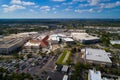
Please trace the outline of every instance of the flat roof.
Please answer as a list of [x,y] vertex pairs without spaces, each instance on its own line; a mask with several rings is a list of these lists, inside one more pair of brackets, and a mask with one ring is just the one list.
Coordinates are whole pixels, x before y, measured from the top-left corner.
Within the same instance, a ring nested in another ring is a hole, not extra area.
[[103,80],[101,77],[101,72],[99,71],[93,70],[89,70],[89,76],[90,80]]
[[33,34],[38,34],[38,32],[24,32],[23,33],[19,33],[17,34],[22,35]]
[[25,41],[23,40],[29,36],[29,34],[37,34],[39,32],[23,32],[25,33],[12,34],[8,36],[3,36],[5,37],[1,38],[0,43],[0,48],[9,48],[13,46],[18,44],[19,46],[19,43]]
[[52,41],[56,40],[54,41],[59,41],[59,37],[54,36],[50,36],[49,40],[54,40]]
[[112,63],[112,62],[109,57],[109,56],[107,55],[111,53],[107,53],[105,50],[97,49],[87,48],[85,49],[86,59],[89,60],[96,61],[105,62]]
[[66,37],[66,35],[62,34],[56,34],[61,37]]
[[23,38],[14,38],[7,41],[2,40],[4,41],[1,41],[0,46],[0,48],[9,48],[23,41]]
[[53,37],[66,37],[66,35],[58,33],[59,34],[54,34],[50,35],[51,37],[55,36]]
[[68,80],[68,75],[64,75],[63,78],[63,80]]
[[65,35],[61,34],[54,34],[50,35],[49,41],[50,40],[54,40],[59,41],[60,37],[65,37]]
[[86,33],[77,33],[73,32],[72,34],[71,32],[71,36],[76,39],[79,40],[91,40],[98,39],[100,38],[96,37],[90,35]]
[[110,43],[113,44],[120,44],[120,40],[111,40]]
[[67,64],[66,66],[65,64],[62,68],[62,71],[67,72],[68,68]]
[[63,38],[63,40],[68,41],[75,41],[71,38]]
[[30,41],[28,42],[23,46],[35,46],[39,47],[40,46],[40,42],[38,43],[31,43]]

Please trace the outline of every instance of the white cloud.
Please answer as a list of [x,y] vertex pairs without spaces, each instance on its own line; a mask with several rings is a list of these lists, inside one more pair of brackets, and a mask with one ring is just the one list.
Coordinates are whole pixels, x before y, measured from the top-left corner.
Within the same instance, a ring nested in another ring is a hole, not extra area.
[[85,7],[89,6],[89,4],[80,4],[79,7]]
[[14,5],[10,6],[6,6],[3,8],[4,12],[11,12],[16,10],[25,9],[27,9],[23,6],[17,5]]
[[26,8],[25,6],[27,5],[29,6],[32,5],[36,5],[34,4],[36,3],[27,1],[19,0],[11,0],[9,5],[3,4],[5,5],[0,6],[3,8],[3,12],[7,13],[5,12],[11,12],[17,10],[27,9]]
[[69,6],[62,11],[69,11],[73,10],[72,7],[73,6]]
[[93,12],[95,10],[91,8],[92,9],[87,9],[79,10],[81,9],[76,10],[74,11],[78,13],[87,12]]
[[[89,12],[101,12],[103,9],[108,8],[113,8],[119,6],[120,6],[120,1],[112,2],[108,3],[109,0],[101,0],[103,1],[99,0],[88,0],[89,3],[84,4],[80,4],[79,7],[76,8],[81,8],[82,6],[84,10],[78,10],[80,9],[76,10],[75,11],[75,12],[79,12],[79,13],[88,11]],[[84,7],[88,7],[91,6],[89,7],[94,6],[93,9],[85,10]]]
[[36,5],[35,4],[34,8],[38,8],[40,6]]
[[50,6],[41,6],[40,9],[42,11],[47,12],[51,10]]
[[21,0],[11,0],[11,4],[22,4]]
[[55,10],[54,14],[58,13],[56,12]]
[[62,3],[62,5],[68,5],[68,3]]
[[56,8],[61,7],[59,5],[55,5]]
[[35,3],[33,2],[27,2],[23,1],[22,4],[25,5],[35,5]]
[[75,10],[75,12],[82,13],[84,11],[79,9],[77,10]]
[[52,10],[56,10],[55,6],[53,9],[52,7]]
[[70,11],[71,9],[70,8],[66,8],[66,9],[63,10],[65,11]]
[[89,4],[93,6],[98,4],[100,1],[101,0],[88,0]]
[[91,8],[91,9],[88,10],[88,12],[93,12],[95,10]]
[[8,5],[4,4],[2,5],[0,6],[2,7],[8,7]]
[[110,3],[104,4],[106,3],[101,3],[100,6],[102,8],[111,8],[115,7],[120,6],[120,1],[118,1],[114,3]]
[[[103,0],[87,0],[88,3],[78,5],[80,6],[78,7],[84,7],[93,6],[97,6],[95,7],[99,6],[100,2],[104,1],[103,2],[105,1]],[[106,0],[106,1],[107,1],[108,0]]]
[[21,0],[11,0],[11,4],[22,4]]
[[61,4],[63,5],[71,5],[75,3],[76,2],[69,2],[65,3],[65,2]]
[[26,5],[35,5],[35,3],[33,2],[26,1],[28,2],[25,1],[17,0],[11,0],[11,4],[15,4]]
[[53,0],[51,1],[58,2],[62,2],[66,0]]
[[74,2],[82,2],[87,0],[71,0]]
[[47,9],[51,7],[48,6],[41,6],[40,9]]
[[84,0],[73,0],[70,2],[63,2],[62,5],[70,5],[77,4],[75,3],[86,1]]
[[30,12],[34,12],[34,10],[32,9],[30,9]]

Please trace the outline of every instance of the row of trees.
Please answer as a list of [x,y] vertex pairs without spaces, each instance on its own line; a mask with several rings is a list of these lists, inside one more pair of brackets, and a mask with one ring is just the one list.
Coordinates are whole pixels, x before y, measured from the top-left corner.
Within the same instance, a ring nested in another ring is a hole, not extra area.
[[73,77],[72,75],[72,80],[77,80],[80,76],[83,80],[84,77],[80,75],[84,75],[82,74],[86,72],[85,71],[90,69],[97,68],[95,69],[101,71],[102,75],[104,73],[110,75],[108,74],[113,75],[115,75],[120,76],[120,70],[117,68],[110,67],[106,66],[95,65],[95,64],[90,65],[89,63],[85,64],[81,63],[76,63],[74,68],[75,70]]
[[30,74],[22,73],[18,74],[13,72],[13,73],[6,70],[7,69],[0,68],[0,80],[26,80],[24,79],[32,80],[32,78]]
[[109,33],[103,33],[102,32],[101,37],[100,39],[105,46],[109,46],[110,42],[110,40]]

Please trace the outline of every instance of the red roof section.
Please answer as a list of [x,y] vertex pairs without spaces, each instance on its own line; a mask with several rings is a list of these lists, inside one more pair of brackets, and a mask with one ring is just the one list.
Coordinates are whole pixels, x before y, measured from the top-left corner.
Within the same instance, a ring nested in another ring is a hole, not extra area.
[[48,40],[49,36],[48,35],[42,39],[41,44],[42,47],[47,47],[49,44],[47,40]]
[[30,43],[32,43],[36,44],[42,42],[39,40],[29,40]]
[[46,36],[41,40],[43,41],[47,41],[49,37],[48,35]]
[[43,47],[46,47],[50,44],[46,41],[41,41],[41,44],[39,44]]

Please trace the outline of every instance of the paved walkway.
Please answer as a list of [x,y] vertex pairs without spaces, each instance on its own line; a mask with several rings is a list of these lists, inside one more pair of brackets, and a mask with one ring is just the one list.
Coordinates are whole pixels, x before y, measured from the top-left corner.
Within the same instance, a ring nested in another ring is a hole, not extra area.
[[70,52],[67,52],[67,53],[64,59],[63,58],[63,63],[67,63],[66,62],[69,56]]

